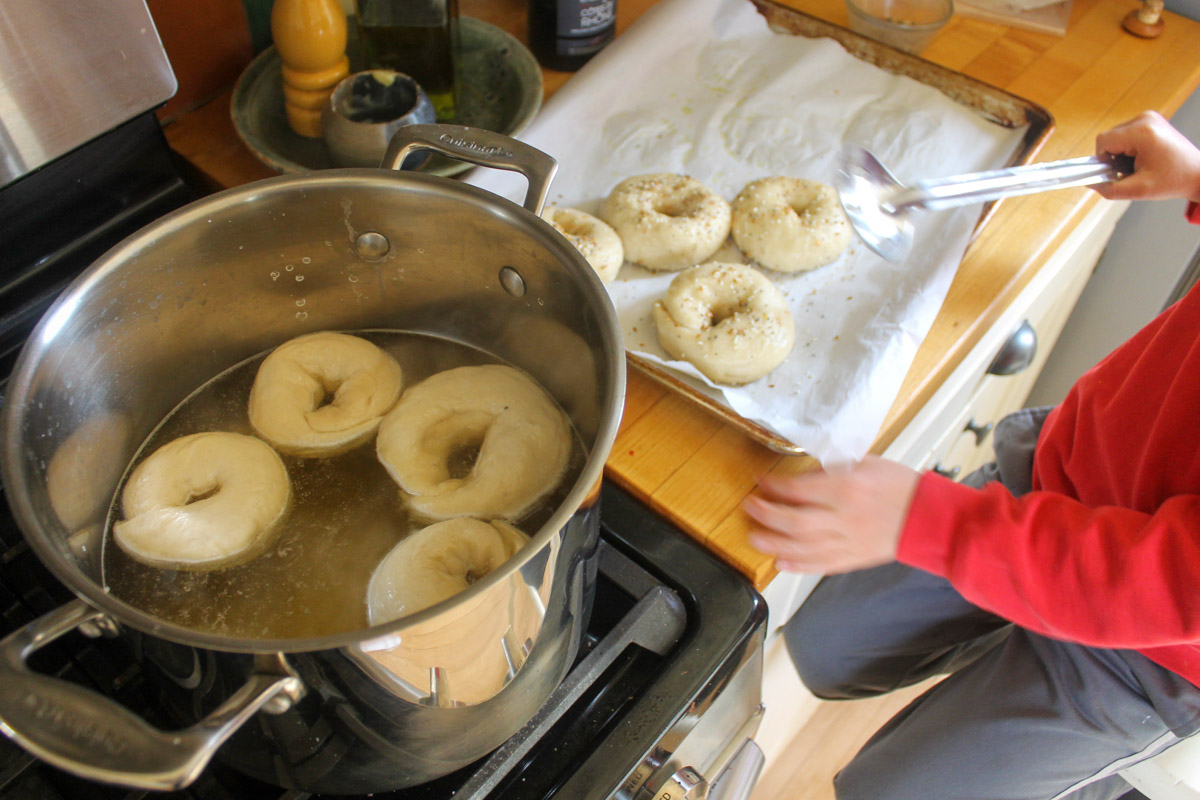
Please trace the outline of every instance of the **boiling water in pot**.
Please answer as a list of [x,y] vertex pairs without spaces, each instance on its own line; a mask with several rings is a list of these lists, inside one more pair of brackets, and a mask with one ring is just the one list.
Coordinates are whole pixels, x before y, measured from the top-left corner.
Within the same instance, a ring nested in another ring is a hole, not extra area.
[[[111,524],[120,518],[120,497],[124,479],[113,501],[104,540],[102,577],[107,591],[146,612],[191,629],[237,637],[260,638],[307,638],[361,629],[367,626],[366,587],[374,568],[399,540],[430,522],[413,516],[404,504],[401,491],[377,459],[373,440],[340,456],[317,458],[282,457],[292,482],[293,500],[281,533],[266,553],[242,565],[205,572],[159,569],[134,560],[112,541]],[[185,435],[206,431],[226,431],[253,435],[247,412],[249,393],[264,353],[231,368],[199,388],[170,413],[144,443],[126,471],[126,479],[140,461],[166,443]],[[402,368],[406,388],[435,373],[456,367],[498,363],[496,358],[479,349],[428,334],[393,331],[358,332],[394,357]],[[577,434],[568,470],[554,492],[516,525],[527,533],[535,533],[563,501],[585,462],[583,448]],[[468,473],[474,453],[463,451],[450,466],[453,476]]]

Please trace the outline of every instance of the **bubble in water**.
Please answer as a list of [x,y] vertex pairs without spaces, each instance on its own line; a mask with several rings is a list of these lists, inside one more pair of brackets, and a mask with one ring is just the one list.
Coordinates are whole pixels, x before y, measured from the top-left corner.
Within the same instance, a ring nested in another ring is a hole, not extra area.
[[358,281],[358,277],[355,275],[349,275],[348,278],[349,282],[354,283]]
[[297,300],[296,299],[295,303],[297,307],[302,307],[306,304],[306,300],[302,298]]
[[301,282],[304,280],[304,276],[302,275],[298,275],[294,277],[297,282]]
[[270,277],[273,281],[277,281],[281,274],[277,271],[273,271],[270,273]]
[[311,262],[311,258],[306,256],[307,257],[302,257],[301,261],[305,264],[310,264]]
[[290,272],[294,270],[294,266],[293,264],[289,264],[285,266],[285,270]]
[[298,311],[295,316],[297,320],[302,320],[307,319],[308,313],[304,311]]

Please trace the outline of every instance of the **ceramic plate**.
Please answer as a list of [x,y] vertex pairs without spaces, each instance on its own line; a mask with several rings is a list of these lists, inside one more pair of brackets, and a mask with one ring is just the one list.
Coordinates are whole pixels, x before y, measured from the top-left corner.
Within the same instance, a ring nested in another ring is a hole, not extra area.
[[[461,50],[458,97],[459,115],[456,123],[514,136],[523,131],[540,107],[543,91],[541,70],[535,58],[522,43],[501,29],[475,18],[461,17],[459,23]],[[283,173],[308,171],[333,167],[323,141],[299,136],[293,132],[286,121],[280,73],[281,60],[273,45],[260,53],[239,78],[232,97],[232,117],[237,134],[262,162]],[[418,171],[443,176],[455,175],[471,168],[473,164],[434,156]],[[355,44],[352,40],[350,47],[352,68],[354,72]]]

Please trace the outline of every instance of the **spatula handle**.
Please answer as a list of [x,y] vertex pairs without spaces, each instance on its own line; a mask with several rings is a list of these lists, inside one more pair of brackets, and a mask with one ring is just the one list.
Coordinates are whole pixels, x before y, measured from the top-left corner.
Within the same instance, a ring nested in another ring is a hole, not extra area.
[[933,210],[990,201],[1006,197],[1035,193],[1050,189],[1092,185],[1117,180],[1133,173],[1133,160],[1125,155],[1103,159],[1093,156],[1053,162],[1048,162],[919,181],[910,188],[900,191],[887,202],[888,211],[893,213],[911,209],[926,209]]

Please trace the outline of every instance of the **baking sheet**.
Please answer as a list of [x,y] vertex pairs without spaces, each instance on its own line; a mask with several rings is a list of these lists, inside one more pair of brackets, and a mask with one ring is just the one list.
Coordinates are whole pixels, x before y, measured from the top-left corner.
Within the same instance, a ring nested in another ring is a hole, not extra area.
[[[842,142],[854,141],[873,151],[902,181],[995,168],[1012,163],[1027,146],[1025,127],[1003,127],[928,85],[887,71],[850,54],[836,40],[774,34],[753,3],[742,0],[665,0],[653,8],[553,96],[521,138],[558,159],[560,167],[548,202],[594,212],[614,185],[629,176],[651,172],[677,172],[694,176],[730,200],[752,179],[785,174],[832,183]],[[912,256],[901,266],[891,265],[856,241],[838,261],[808,273],[787,276],[764,270],[786,296],[796,324],[796,346],[786,362],[761,380],[737,389],[713,385],[687,363],[671,361],[657,342],[651,310],[676,273],[654,273],[627,262],[609,288],[630,354],[672,384],[767,431],[785,445],[776,449],[808,452],[824,462],[854,461],[866,454],[943,299],[981,213],[976,205],[920,215]],[[468,181],[519,202],[526,192],[523,180],[499,171],[477,171]],[[746,260],[729,244],[715,260]]]

